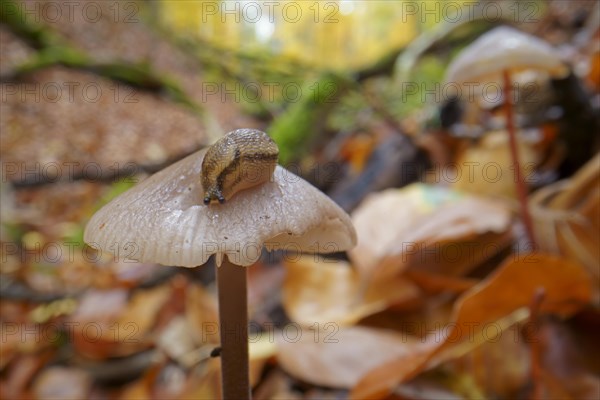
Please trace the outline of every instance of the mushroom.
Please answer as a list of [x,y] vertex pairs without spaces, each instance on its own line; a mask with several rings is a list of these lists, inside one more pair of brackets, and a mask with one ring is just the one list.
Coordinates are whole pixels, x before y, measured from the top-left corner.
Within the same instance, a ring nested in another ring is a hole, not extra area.
[[562,61],[552,46],[536,37],[506,26],[500,26],[485,33],[462,51],[452,62],[448,67],[446,75],[446,82],[465,83],[470,80],[485,81],[492,81],[500,79],[504,70],[508,70],[512,73],[525,70],[537,70],[546,71],[552,77],[563,77],[568,73],[568,69]]
[[203,265],[213,253],[216,258],[221,344],[223,398],[250,398],[248,367],[247,268],[258,260],[263,246],[270,250],[279,249],[305,252],[328,253],[348,250],[356,244],[356,234],[348,215],[323,193],[302,179],[279,166],[275,170],[271,180],[239,192],[222,204],[203,204],[204,193],[201,183],[202,164],[207,150],[203,149],[162,170],[113,200],[92,216],[84,231],[84,239],[91,247],[133,260],[188,267]]
[[509,27],[501,26],[484,34],[461,52],[452,62],[448,68],[445,81],[449,83],[465,84],[471,81],[478,81],[489,82],[498,79],[503,82],[504,94],[506,109],[506,122],[512,159],[515,169],[515,177],[522,218],[531,244],[535,246],[533,227],[527,205],[527,192],[519,160],[511,96],[511,74],[526,70],[537,70],[545,72],[554,78],[563,77],[568,73],[568,68],[561,60],[556,51],[548,44],[542,40]]

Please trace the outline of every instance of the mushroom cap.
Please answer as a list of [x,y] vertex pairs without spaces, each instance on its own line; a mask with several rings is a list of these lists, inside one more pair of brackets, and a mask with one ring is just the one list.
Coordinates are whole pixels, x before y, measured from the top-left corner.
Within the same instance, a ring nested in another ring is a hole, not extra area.
[[531,69],[546,71],[550,76],[557,77],[563,76],[569,71],[561,60],[554,48],[544,41],[536,37],[507,26],[500,26],[482,35],[470,45],[465,48],[449,65],[446,76],[446,82],[464,83],[470,80],[488,80],[499,79],[503,70],[508,69],[513,72]]
[[92,216],[84,231],[84,239],[91,247],[114,254],[119,257],[139,261],[189,267],[204,264],[212,254],[216,254],[218,265],[225,254],[233,264],[245,266],[253,264],[260,256],[263,245],[269,250],[281,249],[317,253],[328,253],[348,250],[356,244],[356,233],[348,215],[327,196],[299,177],[279,166],[275,170],[272,180],[262,185],[239,192],[224,204],[203,205],[203,191],[200,180],[202,161],[207,149],[203,149],[160,171],[111,201]]

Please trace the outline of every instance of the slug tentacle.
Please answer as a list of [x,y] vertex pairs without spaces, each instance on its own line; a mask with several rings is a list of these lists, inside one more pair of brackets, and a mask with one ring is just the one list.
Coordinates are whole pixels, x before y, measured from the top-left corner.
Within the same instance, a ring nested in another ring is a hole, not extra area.
[[222,204],[238,192],[264,183],[270,180],[277,165],[279,150],[276,143],[264,132],[252,129],[239,129],[229,133],[210,147],[205,155],[202,164],[201,181],[204,191],[204,204],[218,203]]

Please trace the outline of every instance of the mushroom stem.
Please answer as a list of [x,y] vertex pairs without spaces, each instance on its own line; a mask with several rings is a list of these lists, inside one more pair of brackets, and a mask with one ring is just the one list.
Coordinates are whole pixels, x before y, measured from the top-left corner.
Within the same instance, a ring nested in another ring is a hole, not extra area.
[[217,269],[217,274],[221,346],[222,386],[222,393],[223,399],[250,399],[248,340],[247,281],[247,267],[233,265],[225,255],[223,262]]
[[520,208],[521,217],[529,240],[532,247],[532,250],[536,248],[536,244],[534,234],[532,220],[529,211],[527,201],[527,188],[522,174],[521,165],[519,157],[513,110],[512,97],[512,89],[510,73],[506,68],[503,73],[506,115],[506,124],[509,137],[510,150],[515,172],[516,190]]

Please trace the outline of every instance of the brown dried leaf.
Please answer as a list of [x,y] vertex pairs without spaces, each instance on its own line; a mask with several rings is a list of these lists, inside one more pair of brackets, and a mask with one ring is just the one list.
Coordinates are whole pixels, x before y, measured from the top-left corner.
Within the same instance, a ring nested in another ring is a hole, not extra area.
[[600,399],[600,379],[585,368],[581,352],[582,349],[575,340],[572,334],[564,323],[551,319],[546,319],[542,322],[537,334],[541,346],[542,362],[542,381],[536,383],[541,385],[541,391],[545,399],[563,398],[584,399]]
[[248,271],[248,305],[250,318],[255,317],[255,313],[261,313],[265,307],[269,307],[274,301],[278,301],[279,293],[285,274],[285,270],[277,266],[267,265],[258,261]]
[[221,373],[220,360],[215,359],[207,360],[207,364],[199,380],[194,374],[189,374],[186,390],[177,398],[190,400],[199,399],[221,399]]
[[284,308],[292,320],[304,326],[311,326],[315,324],[334,323],[341,325],[351,325],[364,317],[383,310],[392,304],[409,300],[419,296],[419,292],[415,285],[409,281],[401,278],[368,282],[362,282],[356,270],[352,269],[348,263],[342,261],[328,260],[305,256],[294,262],[285,262],[287,273],[284,283],[282,299]]
[[203,345],[207,343],[219,343],[220,339],[218,330],[219,324],[217,302],[216,297],[205,290],[202,286],[193,284],[188,286],[186,293],[185,314],[187,322],[191,329],[190,333],[193,337],[196,344]]
[[[131,339],[137,339],[141,340],[148,332],[154,323],[159,310],[169,299],[171,292],[171,288],[166,285],[146,290],[142,290],[135,292],[129,302],[127,307],[117,320],[118,328],[124,330],[119,332],[118,338],[122,339],[128,337]],[[135,329],[128,329],[127,326],[133,324]]]
[[[352,217],[358,236],[358,244],[349,254],[353,263],[362,275],[371,276],[375,273],[384,276],[392,276],[403,270],[413,262],[423,263],[422,258],[428,255],[427,247],[439,247],[445,244],[455,246],[463,241],[474,242],[480,235],[490,232],[501,234],[508,230],[511,216],[508,208],[501,203],[454,191],[447,188],[418,184],[414,184],[401,189],[393,189],[372,195],[355,210]],[[462,252],[458,258],[447,264],[455,264],[463,258],[471,264],[480,260],[467,252]],[[430,256],[427,262],[434,263],[444,262],[445,258],[443,254],[434,259]],[[467,243],[472,248],[473,243]]]
[[192,336],[190,327],[188,322],[184,316],[180,315],[171,319],[165,328],[160,333],[156,341],[156,346],[168,355],[171,359],[175,360],[180,364],[187,368],[191,368],[197,360],[188,361],[187,355],[188,357],[195,349],[195,345]]
[[339,388],[348,388],[355,384],[359,378],[374,367],[406,355],[421,347],[423,343],[410,339],[407,335],[403,336],[392,332],[363,327],[348,327],[335,332],[304,332],[298,341],[286,340],[286,335],[276,335],[278,348],[278,361],[285,370],[294,376],[305,381],[318,385]]
[[34,384],[33,390],[36,399],[52,399],[77,400],[89,397],[92,384],[92,380],[86,372],[79,369],[54,366],[44,370],[37,378]]
[[570,180],[569,186],[564,190],[559,193],[549,202],[548,207],[557,210],[565,210],[575,208],[584,199],[592,193],[598,193],[598,182],[600,178],[600,152],[577,171],[577,172]]
[[[448,173],[450,183],[454,183],[454,176],[458,177],[453,185],[455,189],[471,193],[484,194],[494,197],[503,197],[516,198],[515,171],[509,145],[509,134],[505,131],[487,132],[477,145],[468,148],[458,156],[456,163],[459,167],[459,174],[453,173]],[[522,136],[518,134],[517,141],[521,166],[526,166],[522,172],[526,181],[534,171],[534,166],[538,164],[541,156],[533,143],[526,141]]]
[[[7,97],[0,112],[0,151],[4,161],[13,162],[19,167],[8,179],[19,180],[25,177],[25,171],[35,170],[37,163],[55,162],[63,179],[73,173],[84,173],[89,165],[94,165],[93,173],[98,175],[115,173],[117,168],[131,167],[130,162],[140,165],[159,164],[174,156],[184,154],[206,142],[203,121],[189,109],[168,101],[148,91],[140,91],[132,87],[83,70],[68,69],[60,66],[52,66],[34,71],[26,77],[29,83],[42,86],[52,83],[63,87],[71,82],[97,87],[98,94],[93,102],[86,98],[86,91],[74,90],[72,96],[57,96],[54,100],[44,95],[36,101],[27,101],[27,107],[23,107],[18,95]],[[40,135],[46,139],[42,142],[34,139]],[[155,113],[155,109],[161,109],[161,114]],[[2,90],[7,86],[3,81]]]
[[[41,354],[27,355],[21,355],[18,359],[14,360],[10,368],[6,373],[5,378],[1,380],[0,395],[3,398],[24,398],[28,397],[25,390],[32,378],[37,372],[54,354],[50,352],[46,352]],[[3,353],[1,357],[5,357]]]
[[[446,382],[438,382],[432,379],[416,379],[407,384],[403,384],[397,388],[394,399],[427,400],[435,399],[454,400],[463,400],[466,398],[483,398],[475,386],[472,388],[467,386],[472,384],[468,376],[462,376],[452,376],[452,385],[444,384]],[[465,391],[469,392],[470,396],[462,395]]]
[[382,399],[388,396],[394,388],[400,383],[398,377],[400,376],[404,377],[410,375],[415,369],[420,367],[427,359],[430,353],[438,344],[434,341],[427,341],[425,346],[415,349],[411,349],[410,353],[374,368],[367,373],[359,378],[358,383],[354,385],[350,393],[349,399]]
[[56,323],[44,324],[4,322],[0,324],[0,331],[2,334],[2,342],[0,350],[1,358],[0,365],[3,369],[15,358],[22,354],[31,354],[55,346],[59,335],[59,327]]
[[421,271],[433,273],[448,277],[458,277],[466,275],[475,268],[507,248],[512,242],[512,232],[508,230],[503,233],[486,232],[475,237],[452,242],[419,243],[412,247],[407,246],[403,256],[406,261],[407,271]]
[[340,152],[343,159],[348,161],[351,169],[352,174],[356,175],[362,172],[371,155],[376,144],[375,138],[371,135],[363,133],[360,133],[348,139],[343,143]]
[[129,354],[149,346],[148,332],[155,322],[159,310],[168,301],[171,291],[170,287],[165,285],[151,289],[137,291],[126,304],[127,292],[121,289],[110,291],[90,291],[86,293],[76,313],[70,317],[69,324],[74,346],[77,351],[91,358],[100,359],[111,356],[121,356]]
[[506,331],[495,339],[486,342],[459,358],[448,363],[454,370],[471,376],[478,387],[491,398],[514,398],[522,388],[526,386],[530,379],[530,350],[520,331],[522,324],[516,324],[510,330]]
[[276,344],[268,334],[262,332],[258,335],[258,339],[250,337],[249,350],[249,362],[250,384],[253,387],[259,383],[262,375],[263,370],[268,360],[275,356],[277,353],[277,348]]
[[[600,154],[591,160],[574,175],[571,179],[554,183],[535,192],[532,196],[530,202],[535,231],[541,250],[562,255],[582,263],[588,270],[592,279],[596,280],[600,279],[600,254],[597,249],[600,242],[600,188],[598,184],[600,176]],[[597,304],[600,300],[600,290],[596,284],[594,288],[594,300]]]
[[478,281],[470,278],[462,278],[450,277],[443,275],[415,269],[406,270],[405,276],[409,278],[427,292],[433,294],[443,292],[457,293],[459,294],[469,289],[476,285]]
[[572,314],[588,303],[591,297],[591,284],[586,271],[579,265],[564,259],[542,254],[534,254],[529,256],[507,260],[498,270],[471,290],[463,294],[455,303],[453,314],[453,323],[446,328],[436,346],[429,353],[412,355],[411,367],[403,367],[395,373],[390,372],[407,361],[402,358],[380,365],[365,375],[352,391],[351,398],[382,398],[398,384],[417,375],[422,370],[436,365],[451,357],[440,353],[450,351],[462,343],[476,342],[482,338],[495,338],[489,330],[490,325],[494,327],[493,331],[501,334],[506,325],[494,323],[508,315],[528,306],[535,292],[542,286],[545,290],[546,296],[541,306],[541,312],[555,314],[565,317]]

